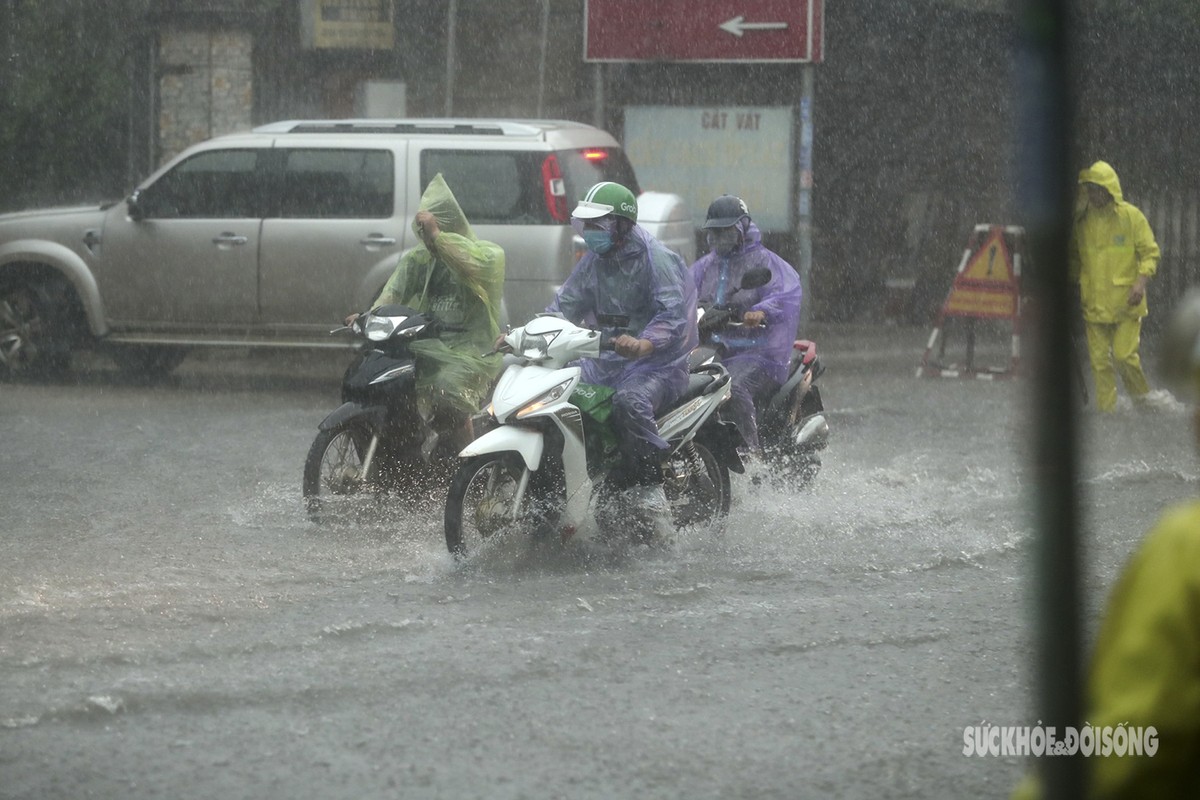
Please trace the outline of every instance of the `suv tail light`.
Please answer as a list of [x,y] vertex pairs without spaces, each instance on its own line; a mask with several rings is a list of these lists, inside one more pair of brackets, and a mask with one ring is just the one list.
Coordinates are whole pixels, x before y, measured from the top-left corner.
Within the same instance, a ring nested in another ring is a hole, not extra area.
[[557,156],[551,152],[543,161],[541,170],[546,207],[551,217],[555,222],[564,223],[570,222],[565,183]]
[[582,151],[582,154],[585,159],[592,162],[602,161],[608,158],[609,152],[604,149],[587,149]]

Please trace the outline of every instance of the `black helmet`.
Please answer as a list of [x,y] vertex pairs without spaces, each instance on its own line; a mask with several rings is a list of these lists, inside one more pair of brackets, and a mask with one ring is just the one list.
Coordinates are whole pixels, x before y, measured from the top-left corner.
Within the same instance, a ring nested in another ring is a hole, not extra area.
[[743,218],[749,216],[748,208],[743,200],[733,195],[722,195],[713,201],[708,209],[703,229],[729,227],[735,225]]

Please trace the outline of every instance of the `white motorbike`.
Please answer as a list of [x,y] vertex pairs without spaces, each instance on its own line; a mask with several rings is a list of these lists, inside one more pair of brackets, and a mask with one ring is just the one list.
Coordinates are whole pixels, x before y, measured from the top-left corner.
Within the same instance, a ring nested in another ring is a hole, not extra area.
[[[459,452],[463,461],[450,483],[444,520],[447,548],[461,558],[503,533],[518,532],[537,538],[558,537],[564,542],[595,518],[600,537],[610,541],[623,526],[629,532],[628,520],[606,511],[616,493],[605,481],[609,471],[620,463],[612,431],[605,421],[612,402],[608,389],[581,383],[581,367],[568,365],[582,358],[596,358],[608,346],[609,335],[547,314],[505,334],[506,367],[497,384],[487,411],[497,425]],[[656,419],[661,436],[669,443],[662,465],[665,489],[676,527],[715,524],[729,510],[731,473],[745,470],[736,449],[743,442],[735,424],[721,421],[715,411],[730,397],[730,378],[725,368],[716,362],[690,375],[687,391]],[[628,321],[602,318],[601,325],[620,326]]]

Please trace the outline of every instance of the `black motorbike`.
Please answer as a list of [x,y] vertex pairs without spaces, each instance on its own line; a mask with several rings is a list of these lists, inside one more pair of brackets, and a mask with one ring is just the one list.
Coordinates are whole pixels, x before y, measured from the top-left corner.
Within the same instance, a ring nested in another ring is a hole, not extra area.
[[[824,371],[812,340],[796,339],[794,343],[786,380],[777,388],[761,393],[754,400],[762,459],[769,468],[768,477],[783,481],[794,488],[804,488],[810,485],[820,471],[822,451],[828,446],[829,431],[817,379]],[[728,303],[702,306],[699,310],[700,345],[689,355],[689,367],[693,371],[714,360],[720,360],[726,353],[723,345],[713,340],[713,333],[741,325]],[[770,270],[760,267],[748,271],[739,285],[729,295],[730,300],[740,291],[761,287],[771,280]]]
[[467,417],[449,418],[418,408],[416,386],[420,367],[412,351],[411,343],[465,328],[444,324],[429,315],[401,305],[385,305],[357,317],[350,326],[335,329],[332,333],[348,331],[361,338],[359,358],[347,368],[342,381],[341,398],[343,402],[321,422],[304,464],[303,493],[309,515],[318,520],[344,504],[349,510],[361,495],[406,494],[413,500],[425,500],[437,486],[444,486],[457,462],[457,451],[466,444],[460,435]]

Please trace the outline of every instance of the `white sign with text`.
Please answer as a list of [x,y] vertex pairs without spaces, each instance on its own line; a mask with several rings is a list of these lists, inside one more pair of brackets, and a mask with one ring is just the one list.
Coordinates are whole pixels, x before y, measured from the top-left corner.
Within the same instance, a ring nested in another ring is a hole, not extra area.
[[793,230],[793,107],[703,107],[633,106],[625,108],[624,147],[636,171],[641,189],[669,192],[681,195],[692,209],[697,226],[702,224],[705,211],[712,200],[722,194],[735,194],[745,201],[755,222],[763,231],[784,232]]

